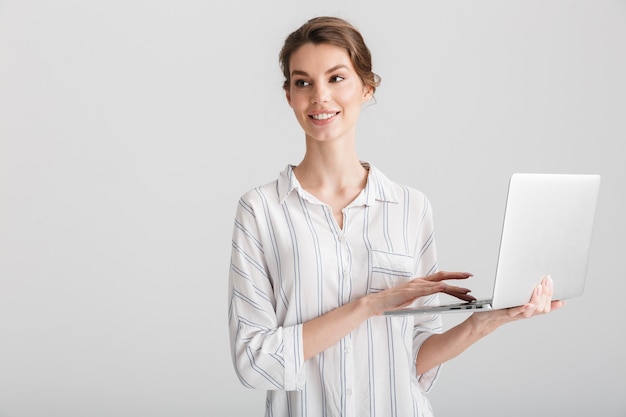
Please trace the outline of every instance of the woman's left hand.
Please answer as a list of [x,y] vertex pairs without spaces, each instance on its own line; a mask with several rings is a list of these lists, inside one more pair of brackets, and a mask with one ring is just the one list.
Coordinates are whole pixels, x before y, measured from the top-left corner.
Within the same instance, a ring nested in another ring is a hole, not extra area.
[[549,275],[544,277],[534,290],[529,302],[521,306],[504,309],[478,313],[474,313],[475,319],[481,321],[484,326],[487,326],[487,333],[494,330],[501,325],[513,321],[533,317],[539,315],[546,314],[562,307],[566,302],[552,299],[553,293],[553,281]]
[[514,319],[529,318],[536,315],[545,314],[564,306],[564,302],[559,300],[552,300],[553,292],[553,281],[549,275],[542,279],[541,283],[534,289],[531,299],[528,303],[522,306],[509,309],[509,313]]
[[495,330],[502,325],[517,320],[548,313],[563,306],[565,302],[552,300],[553,292],[553,283],[551,277],[547,276],[535,287],[528,303],[518,307],[478,312],[471,315],[465,321],[441,334],[432,335],[422,346],[416,362],[416,372],[420,374],[457,356],[474,343]]

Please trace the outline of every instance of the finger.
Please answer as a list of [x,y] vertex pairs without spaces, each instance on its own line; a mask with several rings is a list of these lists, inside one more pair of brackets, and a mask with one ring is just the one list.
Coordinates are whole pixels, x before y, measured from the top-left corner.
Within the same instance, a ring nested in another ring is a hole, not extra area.
[[451,285],[444,283],[440,283],[443,284],[445,287],[445,291],[448,292],[463,293],[467,293],[471,292],[471,290],[467,288]]
[[468,293],[472,291],[470,289],[447,285],[443,292],[454,297],[467,301],[473,301],[477,299]]
[[556,300],[551,302],[551,311],[553,311],[563,307],[566,304],[565,301],[561,300]]
[[433,289],[437,288],[441,290],[446,288],[447,284],[443,282],[426,280],[419,278],[407,282],[406,284],[407,286],[415,289],[424,288],[429,288]]
[[533,292],[530,302],[535,306],[533,314],[536,314],[549,311],[551,298],[547,286],[547,281],[545,278],[538,284],[537,284]]
[[552,294],[551,279],[550,281],[549,276],[545,276],[541,281],[536,287],[532,299],[531,297],[531,302],[537,306],[533,314],[541,314],[550,312],[551,308]]
[[546,304],[546,296],[545,283],[544,285],[545,280],[541,280],[543,281],[536,287],[536,294],[537,294],[535,302],[533,303],[535,307],[533,313],[535,314],[540,313],[545,310]]
[[442,282],[433,282],[421,280],[414,280],[410,281],[406,284],[406,288],[413,299],[422,296],[430,295],[444,291],[446,287],[446,284]]
[[465,279],[469,278],[473,276],[473,274],[466,272],[457,272],[439,271],[436,273],[423,278],[425,280],[433,282],[437,282],[445,280],[456,279]]
[[547,275],[545,279],[546,285],[545,283],[545,288],[544,290],[546,298],[545,303],[545,307],[544,311],[546,312],[550,312],[552,310],[551,306],[552,302],[553,290],[554,289],[553,285],[553,281],[550,275]]
[[535,289],[535,296],[538,301],[543,299],[544,298],[543,283],[541,283],[537,285]]
[[476,301],[476,297],[473,296],[469,294],[449,294],[459,299],[470,302],[472,301]]

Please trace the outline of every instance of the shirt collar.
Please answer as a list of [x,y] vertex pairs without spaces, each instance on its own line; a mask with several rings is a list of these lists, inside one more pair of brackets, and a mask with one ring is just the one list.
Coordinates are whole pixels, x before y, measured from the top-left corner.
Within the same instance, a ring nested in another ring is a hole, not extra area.
[[[355,201],[352,205],[365,205],[370,206],[376,201],[399,203],[396,193],[394,183],[372,165],[370,163],[362,161],[361,164],[369,171],[366,185],[364,190]],[[279,175],[277,189],[280,203],[282,204],[285,200],[294,190],[302,197],[308,200],[314,199],[314,197],[307,193],[302,188],[293,171],[294,165],[288,165]]]

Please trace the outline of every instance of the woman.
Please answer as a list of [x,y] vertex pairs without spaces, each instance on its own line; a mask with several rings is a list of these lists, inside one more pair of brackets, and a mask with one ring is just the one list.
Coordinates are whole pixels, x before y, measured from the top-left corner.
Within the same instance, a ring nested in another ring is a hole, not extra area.
[[429,416],[433,414],[425,393],[431,388],[440,366],[504,323],[545,313],[560,307],[563,303],[551,300],[552,282],[544,277],[526,306],[474,314],[458,325],[444,332],[440,315],[381,316],[384,311],[410,305],[438,304],[438,293],[444,292],[465,301],[473,300],[468,289],[447,284],[444,280],[464,280],[471,273],[438,271],[431,208],[423,193],[392,181],[372,165],[358,160],[355,143],[357,121],[363,104],[372,99],[380,78],[372,72],[371,55],[359,32],[345,20],[331,17],[314,18],[288,36],[279,56],[287,100],[305,134],[306,152],[298,166],[288,165],[276,181],[247,192],[239,201],[234,228],[230,278],[229,321],[233,359],[237,374],[245,386],[267,390],[266,416]]

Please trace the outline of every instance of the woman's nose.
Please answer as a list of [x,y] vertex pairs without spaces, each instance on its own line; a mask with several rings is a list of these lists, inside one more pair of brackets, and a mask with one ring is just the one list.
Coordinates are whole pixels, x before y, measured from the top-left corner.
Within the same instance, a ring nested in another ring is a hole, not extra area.
[[311,100],[311,104],[319,104],[330,101],[329,100],[329,91],[327,87],[326,86],[317,84],[313,89]]

